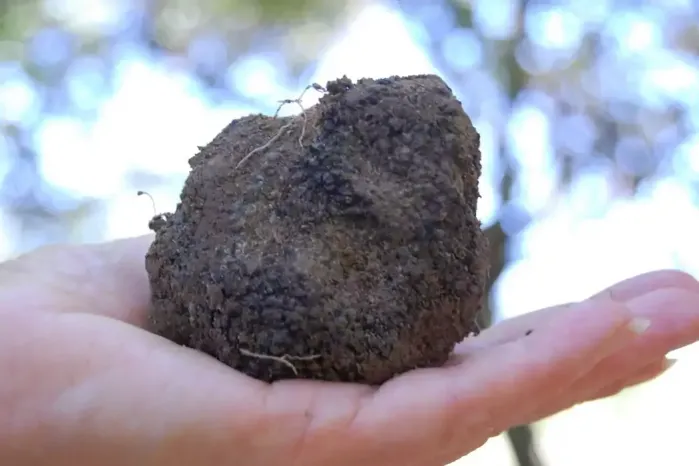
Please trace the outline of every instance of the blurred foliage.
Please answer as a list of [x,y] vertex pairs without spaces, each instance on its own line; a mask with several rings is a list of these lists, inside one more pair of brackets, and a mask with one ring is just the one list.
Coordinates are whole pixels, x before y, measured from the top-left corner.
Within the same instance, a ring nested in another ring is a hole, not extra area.
[[[401,11],[417,43],[426,50],[438,70],[458,94],[490,149],[485,182],[493,185],[497,214],[487,222],[493,261],[492,287],[508,261],[516,259],[516,241],[527,225],[546,214],[555,200],[587,183],[595,183],[578,207],[580,215],[597,216],[613,198],[632,196],[668,176],[699,194],[699,3],[689,0],[659,0],[654,2],[561,0],[397,0],[387,3]],[[39,166],[42,149],[37,136],[42,123],[49,117],[66,116],[79,121],[92,121],[106,96],[118,86],[117,77],[122,58],[138,53],[193,77],[211,102],[236,102],[263,109],[268,103],[239,91],[230,72],[264,61],[276,70],[282,87],[298,87],[311,74],[319,56],[357,10],[370,0],[337,1],[315,0],[205,0],[194,2],[183,0],[4,0],[0,6],[0,207],[19,225],[22,250],[35,242],[70,239],[83,220],[94,217],[104,199],[75,194],[46,182]],[[516,430],[527,444],[517,451],[531,452],[530,430]],[[140,179],[159,180],[165,175],[139,172]],[[529,464],[518,452],[522,464]]]
[[[357,2],[325,2],[321,0],[301,0],[280,2],[276,0],[205,0],[200,2],[149,0],[98,1],[84,0],[7,0],[0,3],[0,182],[0,205],[19,225],[21,243],[16,246],[21,251],[48,239],[56,241],[69,239],[76,230],[72,222],[96,215],[102,201],[57,189],[43,179],[38,163],[40,148],[36,141],[41,125],[50,117],[65,117],[87,121],[93,120],[104,101],[116,88],[120,62],[131,54],[149,55],[154,62],[168,62],[168,67],[188,73],[202,84],[208,97],[219,102],[236,101],[260,106],[235,88],[229,72],[247,58],[262,55],[274,58],[283,86],[292,86],[299,76],[313,67],[317,58]],[[150,179],[163,178],[157,173],[134,173]]]

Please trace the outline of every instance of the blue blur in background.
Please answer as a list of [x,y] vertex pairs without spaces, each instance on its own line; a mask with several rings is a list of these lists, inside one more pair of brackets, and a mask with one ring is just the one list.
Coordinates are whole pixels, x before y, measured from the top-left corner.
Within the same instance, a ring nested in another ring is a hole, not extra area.
[[[173,210],[188,169],[187,160],[233,119],[256,112],[274,113],[279,100],[294,98],[311,82],[321,83],[345,75],[353,78],[430,73],[440,74],[457,94],[481,135],[483,160],[479,214],[493,246],[493,278],[490,306],[495,321],[546,306],[583,299],[615,281],[656,268],[678,268],[699,277],[699,4],[696,0],[625,1],[621,0],[403,0],[293,1],[5,0],[0,6],[0,259],[12,257],[46,243],[98,241],[145,233],[154,208],[147,198],[135,196],[139,189],[152,194],[157,212]],[[699,419],[695,393],[699,390],[698,349],[682,349],[682,363],[662,378],[614,397],[572,409],[534,425],[541,458],[546,465],[698,465],[693,428],[676,419]],[[514,456],[501,435],[458,463],[465,465],[515,465]],[[308,91],[302,104],[311,106],[320,96]],[[299,111],[290,105],[281,114]]]

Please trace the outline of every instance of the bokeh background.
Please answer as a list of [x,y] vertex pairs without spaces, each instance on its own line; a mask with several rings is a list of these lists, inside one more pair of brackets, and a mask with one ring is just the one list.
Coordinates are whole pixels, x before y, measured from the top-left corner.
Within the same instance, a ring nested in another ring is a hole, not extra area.
[[[8,258],[46,243],[96,241],[145,233],[154,208],[148,198],[135,196],[138,189],[151,193],[158,211],[173,210],[187,172],[187,159],[234,118],[256,112],[273,113],[280,99],[296,98],[305,86],[346,75],[351,79],[438,72],[455,91],[481,134],[484,169],[479,215],[494,247],[490,307],[492,322],[549,305],[581,299],[618,280],[655,268],[679,268],[699,276],[699,8],[698,0],[346,0],[2,0],[0,10],[0,259]],[[680,350],[680,362],[662,378],[603,401],[582,405],[539,423],[513,429],[457,463],[468,466],[699,465],[695,426],[699,416],[699,349]],[[309,91],[303,105],[312,105],[319,95]]]

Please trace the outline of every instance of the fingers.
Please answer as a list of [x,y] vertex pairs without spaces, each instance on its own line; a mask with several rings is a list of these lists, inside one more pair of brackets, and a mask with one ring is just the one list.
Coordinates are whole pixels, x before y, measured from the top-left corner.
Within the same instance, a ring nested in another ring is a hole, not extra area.
[[627,305],[634,316],[649,319],[652,323],[649,329],[643,336],[615,355],[606,363],[620,367],[628,367],[636,363],[657,359],[671,351],[695,342],[699,336],[699,291],[689,291],[685,289],[660,289],[627,301]]
[[[400,459],[405,465],[433,455],[429,452],[439,451],[446,458],[455,458],[479,446],[490,436],[496,435],[512,425],[528,422],[564,409],[587,399],[620,389],[620,385],[640,382],[658,375],[658,362],[648,368],[649,362],[661,360],[665,350],[692,341],[697,333],[693,323],[692,304],[696,302],[697,283],[690,276],[675,272],[657,272],[624,282],[582,303],[540,313],[533,333],[524,339],[527,326],[517,326],[510,340],[506,338],[498,344],[468,351],[460,364],[445,368],[413,371],[385,384],[372,396],[364,395],[354,417],[343,417],[350,445],[361,443],[374,459],[386,454],[396,461],[396,451],[402,451]],[[632,361],[614,360],[628,348],[638,349],[647,345],[656,350]],[[653,325],[647,329],[643,324],[649,320]],[[633,330],[646,330],[640,335]]]
[[652,380],[664,374],[672,368],[677,361],[673,359],[663,358],[647,364],[622,378],[618,378],[606,384],[585,398],[589,401],[591,401],[612,396],[617,394],[626,389]]
[[699,292],[699,282],[693,277],[687,273],[675,270],[660,270],[639,275],[620,282],[592,296],[591,299],[608,298],[618,301],[624,302],[641,296],[653,291],[666,288],[683,289],[691,291]]
[[[669,370],[676,361],[669,359],[661,358],[632,369],[627,368],[615,373],[610,373],[607,368],[596,369],[594,377],[596,384],[592,387],[586,383],[572,389],[554,403],[541,406],[529,416],[529,422],[535,422],[562,411],[566,410],[586,401],[592,401],[616,395],[625,389],[655,379]],[[606,373],[602,376],[602,371]]]
[[492,406],[489,417],[503,420],[502,429],[525,422],[530,407],[546,403],[558,393],[566,390],[601,361],[639,338],[639,334],[647,330],[648,321],[633,318],[628,308],[619,303],[587,301],[573,307],[527,337],[483,352],[481,356],[475,357],[473,363],[465,362],[466,369],[470,368],[473,373],[478,373],[478,383],[483,385],[479,398],[489,401]]
[[[497,345],[521,338],[526,335],[528,331],[536,332],[536,328],[548,321],[552,315],[567,311],[575,303],[568,303],[528,313],[515,318],[509,319],[483,331],[479,336],[465,339],[456,349],[457,353],[469,352]],[[699,282],[690,275],[683,272],[672,270],[662,270],[643,274],[620,282],[598,293],[589,299],[624,302],[657,290],[668,288],[681,289],[699,292]]]
[[[15,312],[78,312],[98,314],[135,324],[141,324],[149,305],[149,288],[145,268],[145,255],[153,236],[149,235],[93,245],[65,245],[45,247],[9,262],[0,265],[0,310]],[[20,302],[21,309],[17,308]]]
[[[366,433],[367,439],[379,438],[383,441],[401,439],[403,445],[411,445],[411,451],[434,449],[437,444],[440,449],[465,448],[474,440],[481,441],[482,432],[497,433],[518,422],[528,403],[535,403],[548,396],[545,390],[554,390],[568,386],[602,359],[637,337],[633,329],[631,315],[622,304],[609,302],[605,303],[584,303],[565,313],[555,316],[549,324],[530,336],[476,354],[460,365],[446,368],[417,370],[397,378],[380,387],[374,397],[367,401],[353,423],[357,430]],[[422,426],[418,431],[416,425]]]
[[627,306],[634,316],[647,319],[652,323],[647,331],[621,350],[604,359],[574,385],[561,403],[555,406],[547,407],[544,412],[537,412],[531,416],[531,422],[582,402],[612,395],[619,392],[625,388],[654,378],[666,369],[665,354],[692,343],[699,338],[699,293],[682,289],[661,289],[629,300]]
[[613,395],[626,387],[646,381],[659,375],[665,368],[665,355],[669,352],[696,341],[699,336],[699,293],[682,289],[661,289],[627,300],[627,307],[633,316],[652,322],[647,331],[618,351],[601,360],[590,372],[584,375],[562,394],[559,401],[552,400],[539,406],[533,406],[527,421],[532,422],[585,401]]

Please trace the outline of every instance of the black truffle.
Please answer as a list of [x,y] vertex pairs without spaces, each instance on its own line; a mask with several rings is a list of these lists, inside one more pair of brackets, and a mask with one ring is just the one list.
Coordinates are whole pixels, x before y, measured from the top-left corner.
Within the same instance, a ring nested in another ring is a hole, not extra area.
[[449,87],[436,75],[350,81],[346,77],[330,83],[318,104],[293,117],[277,118],[255,115],[232,121],[217,137],[190,160],[191,170],[175,212],[150,223],[157,234],[145,259],[152,292],[151,331],[178,343],[201,351],[242,372],[266,382],[293,377],[378,384],[411,369],[445,364],[455,344],[476,330],[475,318],[482,305],[487,271],[487,243],[476,214],[481,165],[478,134]]

